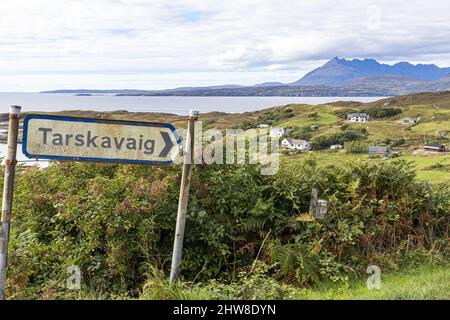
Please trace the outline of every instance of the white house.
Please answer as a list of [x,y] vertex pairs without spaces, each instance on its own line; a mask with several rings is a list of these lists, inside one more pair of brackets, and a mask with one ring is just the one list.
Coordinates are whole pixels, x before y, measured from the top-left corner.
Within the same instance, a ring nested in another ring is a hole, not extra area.
[[256,127],[261,128],[269,128],[269,125],[267,124],[260,124]]
[[347,115],[347,120],[354,122],[368,122],[370,118],[371,117],[367,114],[363,113],[352,113]]
[[285,148],[292,149],[296,149],[302,151],[309,151],[310,149],[309,142],[305,140],[295,139],[290,138],[286,138],[282,140],[281,145]]
[[373,158],[378,157],[387,157],[389,152],[388,147],[384,146],[369,146],[369,157]]
[[275,127],[270,129],[270,134],[269,132],[270,137],[282,137],[286,132],[284,128],[280,127],[280,128]]
[[343,149],[343,145],[339,144],[333,144],[335,145],[331,145],[330,148],[330,149],[335,150],[339,149]]

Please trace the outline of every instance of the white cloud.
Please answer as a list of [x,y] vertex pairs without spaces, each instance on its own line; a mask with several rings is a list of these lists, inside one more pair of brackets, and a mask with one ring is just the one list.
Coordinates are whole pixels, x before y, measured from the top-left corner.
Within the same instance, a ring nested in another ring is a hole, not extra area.
[[[141,79],[138,87],[148,89],[202,83],[209,78],[211,84],[228,82],[245,84],[251,79],[256,82],[271,81],[293,81],[333,56],[350,57],[373,57],[386,62],[408,60],[412,62],[435,63],[443,66],[450,65],[450,4],[447,0],[433,1],[357,1],[344,0],[339,2],[321,0],[287,1],[271,0],[223,1],[101,0],[0,0],[0,91],[37,90],[65,87],[102,87],[106,84],[114,85],[124,74]],[[137,87],[138,83],[120,81],[120,87]],[[82,81],[81,74],[98,81]],[[15,85],[11,78],[23,80]],[[160,83],[154,83],[162,75]]]

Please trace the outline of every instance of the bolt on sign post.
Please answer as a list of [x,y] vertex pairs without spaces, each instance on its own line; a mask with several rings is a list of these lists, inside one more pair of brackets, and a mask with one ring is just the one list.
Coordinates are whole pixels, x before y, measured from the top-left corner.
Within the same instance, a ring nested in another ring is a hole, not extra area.
[[[53,115],[31,114],[24,117],[23,126],[23,138],[22,151],[26,157],[33,159],[48,159],[99,162],[150,164],[166,165],[173,164],[179,153],[181,142],[175,127],[167,123],[155,123],[58,116]],[[2,228],[0,232],[0,246],[1,250],[0,261],[0,299],[4,299],[5,278],[12,199],[18,135],[20,107],[12,106],[9,117],[8,146],[5,168],[5,173],[2,214]]]
[[0,300],[4,300],[4,294],[6,277],[7,259],[9,238],[12,209],[13,192],[14,186],[15,169],[17,161],[16,158],[20,112],[21,108],[20,106],[11,106],[9,114],[9,124],[7,146],[7,152],[5,160],[4,188],[3,189],[2,208],[0,238]]
[[184,154],[181,185],[180,192],[176,226],[170,276],[170,282],[173,283],[177,278],[179,274],[182,252],[184,236],[186,217],[190,184],[194,149],[194,129],[195,121],[197,121],[199,116],[199,110],[189,110],[188,126]]

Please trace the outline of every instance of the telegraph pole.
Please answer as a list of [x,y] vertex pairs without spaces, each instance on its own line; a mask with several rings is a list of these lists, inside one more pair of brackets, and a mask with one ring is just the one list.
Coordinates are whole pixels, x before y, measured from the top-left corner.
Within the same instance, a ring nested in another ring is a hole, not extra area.
[[186,135],[186,141],[185,145],[183,166],[179,200],[176,226],[174,243],[170,276],[170,282],[173,283],[177,278],[179,274],[182,252],[184,236],[186,217],[190,185],[191,177],[194,148],[194,129],[195,121],[197,121],[199,116],[199,110],[190,110],[189,113],[187,134]]
[[15,171],[17,161],[16,159],[18,135],[20,110],[21,110],[21,106],[11,106],[9,114],[9,124],[7,146],[7,152],[5,161],[4,186],[3,190],[2,207],[0,238],[0,300],[4,300],[4,294],[6,277],[7,259],[9,238],[12,209],[12,205],[14,185]]

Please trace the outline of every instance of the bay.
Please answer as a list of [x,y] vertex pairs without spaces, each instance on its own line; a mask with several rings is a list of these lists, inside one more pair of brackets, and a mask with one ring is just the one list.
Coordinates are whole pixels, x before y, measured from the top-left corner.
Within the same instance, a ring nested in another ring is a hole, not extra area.
[[[126,110],[130,112],[161,112],[181,115],[188,114],[189,109],[197,109],[202,113],[217,111],[232,113],[238,113],[250,111],[255,111],[275,106],[293,103],[306,104],[319,104],[337,101],[352,101],[369,102],[381,99],[384,97],[201,97],[179,96],[148,96],[144,97],[107,95],[77,96],[73,94],[50,94],[28,93],[0,93],[0,113],[8,113],[10,105],[22,105],[22,112],[33,111],[41,111],[54,112],[66,110],[86,110],[105,111]],[[17,155],[18,161],[26,165],[33,165],[46,166],[49,162],[34,162],[27,159],[23,154],[19,144]],[[5,157],[6,151],[6,144],[0,144],[0,157]]]
[[73,94],[50,94],[28,93],[0,93],[0,113],[7,113],[10,105],[21,105],[23,112],[30,111],[43,111],[84,110],[106,111],[125,110],[132,112],[160,112],[177,114],[179,115],[188,114],[189,109],[197,109],[202,113],[217,111],[232,113],[238,113],[250,111],[255,111],[275,106],[293,103],[308,104],[319,104],[337,101],[354,101],[369,102],[381,99],[384,97],[201,97],[179,96],[121,96],[107,95],[77,96]]

